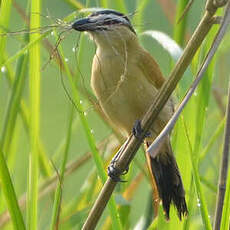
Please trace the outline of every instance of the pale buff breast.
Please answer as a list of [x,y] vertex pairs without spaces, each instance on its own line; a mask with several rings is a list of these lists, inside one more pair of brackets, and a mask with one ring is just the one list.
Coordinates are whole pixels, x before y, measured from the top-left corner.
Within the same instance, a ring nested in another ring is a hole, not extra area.
[[[103,57],[96,55],[94,56],[91,80],[91,85],[94,92],[99,101],[104,112],[115,126],[117,126],[128,134],[130,133],[135,121],[139,119],[140,120],[151,104],[157,92],[156,88],[149,82],[135,63],[135,60],[129,60],[126,64],[119,56]],[[153,127],[152,132],[156,134],[161,130],[171,115],[172,108],[169,103],[160,114],[160,118]]]

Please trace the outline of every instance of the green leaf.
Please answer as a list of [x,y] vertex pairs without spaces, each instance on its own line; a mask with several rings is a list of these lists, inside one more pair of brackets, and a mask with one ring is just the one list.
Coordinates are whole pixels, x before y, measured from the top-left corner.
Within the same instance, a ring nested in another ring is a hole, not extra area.
[[175,61],[177,61],[182,54],[183,51],[177,43],[171,38],[166,34],[160,31],[152,30],[147,30],[142,33],[142,35],[147,35],[151,37],[157,41],[171,56],[174,60]]
[[21,211],[20,211],[16,195],[14,189],[7,166],[2,150],[0,148],[0,177],[1,187],[3,191],[4,196],[6,200],[7,204],[13,224],[15,230],[25,230],[25,226],[22,215]]
[[227,183],[226,186],[226,190],[224,202],[222,214],[222,217],[220,230],[229,230],[230,224],[230,218],[229,220],[230,214],[230,168],[228,171]]
[[[30,66],[29,70],[30,76],[30,115],[31,113],[30,120],[30,146],[31,150],[29,162],[28,188],[27,207],[27,223],[28,229],[37,229],[37,225],[38,221],[37,219],[38,205],[38,178],[39,174],[38,167],[38,159],[39,149],[38,145],[40,125],[40,64],[40,44],[36,43],[30,50],[29,56],[30,58]],[[40,27],[40,14],[39,16],[40,8],[40,0],[32,0],[31,4],[30,27],[31,29]],[[40,36],[36,33],[32,33],[30,36],[30,41],[32,42],[38,40]],[[36,12],[37,14],[32,13]]]

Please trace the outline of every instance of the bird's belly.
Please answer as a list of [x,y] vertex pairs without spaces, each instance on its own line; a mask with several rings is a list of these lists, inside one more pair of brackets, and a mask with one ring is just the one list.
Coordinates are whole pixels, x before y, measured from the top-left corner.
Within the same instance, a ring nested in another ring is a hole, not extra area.
[[[120,76],[116,82],[111,84],[111,78],[107,85],[103,78],[103,81],[97,78],[97,82],[94,82],[94,90],[97,97],[104,112],[114,125],[119,129],[125,131],[127,135],[130,133],[135,122],[137,120],[141,119],[152,103],[155,96],[157,92],[157,90],[153,85],[149,83],[147,79],[143,77],[135,78],[131,76],[125,76],[127,77]],[[165,123],[168,119],[168,111],[163,111],[160,115],[161,119],[163,119]],[[162,125],[157,121],[153,128],[159,130]]]
[[120,88],[116,90],[102,101],[101,100],[101,105],[104,111],[112,122],[120,129],[120,128],[126,132],[126,133],[130,133],[134,124],[135,120],[141,119],[148,105],[147,101],[151,100],[151,98],[147,98],[141,91],[141,90],[136,89],[132,89],[129,84],[129,86],[128,90],[126,87],[120,86]]

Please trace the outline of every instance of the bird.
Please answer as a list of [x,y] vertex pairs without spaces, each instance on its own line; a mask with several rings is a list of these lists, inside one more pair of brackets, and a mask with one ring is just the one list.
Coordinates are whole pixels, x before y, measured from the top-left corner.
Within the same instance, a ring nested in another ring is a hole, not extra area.
[[[164,83],[165,79],[158,64],[148,51],[141,46],[136,33],[129,18],[124,14],[111,9],[102,9],[92,13],[88,16],[83,18],[77,19],[72,23],[72,28],[77,31],[86,32],[95,43],[97,48],[93,59],[91,73],[91,87],[104,113],[113,127],[125,137],[128,137],[135,129],[134,123],[139,125],[141,120],[153,101],[157,93]],[[188,211],[185,198],[185,191],[183,185],[181,176],[174,156],[170,142],[169,134],[164,140],[155,159],[146,152],[147,164],[153,188],[153,204],[157,207],[160,201],[162,202],[165,218],[169,220],[170,207],[172,203],[176,207],[179,219],[188,214]],[[172,115],[174,110],[174,104],[172,99],[169,99],[152,126],[144,141],[146,148],[151,144],[164,127]]]

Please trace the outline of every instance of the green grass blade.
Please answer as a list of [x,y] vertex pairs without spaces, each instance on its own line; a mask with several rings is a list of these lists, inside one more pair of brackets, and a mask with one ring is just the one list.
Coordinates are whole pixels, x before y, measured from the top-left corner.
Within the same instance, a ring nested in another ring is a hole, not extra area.
[[116,9],[125,14],[127,14],[127,9],[125,3],[125,1],[121,0],[118,0],[114,1],[116,8]]
[[0,143],[0,147],[3,151],[3,152],[7,153],[10,145],[11,143],[11,139],[14,131],[16,119],[18,112],[19,107],[19,103],[21,99],[22,92],[24,88],[25,84],[26,69],[28,62],[28,55],[26,54],[19,58],[17,64],[17,68],[15,76],[15,80],[12,87],[11,94],[7,108],[4,121],[3,129],[1,135]]
[[144,10],[145,10],[147,5],[149,2],[149,0],[137,0],[136,7],[136,11],[138,12],[134,14],[133,23],[134,27],[136,27],[137,33],[141,33],[143,31],[142,26],[144,23],[143,19],[144,15]]
[[68,127],[66,136],[67,136],[65,145],[64,150],[64,154],[60,171],[59,179],[59,183],[55,193],[55,197],[54,202],[52,216],[51,224],[51,228],[49,228],[53,230],[57,229],[58,222],[59,220],[61,204],[62,194],[62,188],[65,170],[68,156],[70,143],[71,139],[71,134],[73,119],[73,114],[74,110],[72,105],[72,108],[70,114]]
[[[0,13],[0,34],[4,32],[1,28],[3,27],[6,28],[8,27],[10,17],[12,2],[12,0],[2,0],[1,4]],[[5,49],[6,43],[6,37],[4,36],[0,36],[0,53],[3,54]],[[4,61],[2,60],[3,56],[1,54],[0,57],[0,64]]]
[[195,199],[194,187],[194,183],[193,178],[191,178],[191,182],[189,188],[189,192],[190,194],[188,202],[188,206],[189,214],[187,218],[185,220],[183,226],[183,230],[188,230],[190,229],[191,219],[192,219],[191,217],[193,213],[192,214],[193,209],[192,206],[193,208],[194,197]]
[[222,216],[221,224],[220,229],[221,230],[229,230],[230,226],[230,217],[229,219],[230,215],[230,168],[228,171],[228,178],[226,186],[227,189],[226,190],[223,209]]
[[84,8],[84,6],[80,1],[74,0],[62,0],[64,1],[70,5],[71,6],[79,10],[83,8]]
[[1,186],[4,196],[6,200],[9,211],[12,219],[13,225],[15,230],[25,230],[25,226],[22,215],[21,211],[20,211],[18,203],[14,189],[7,166],[2,150],[0,148],[0,176]]
[[217,128],[213,133],[213,134],[210,138],[208,143],[207,144],[203,149],[200,154],[199,159],[199,165],[207,155],[211,149],[211,148],[217,139],[223,132],[226,119],[224,118],[219,124]]
[[[208,216],[207,204],[204,200],[203,193],[199,176],[198,166],[199,162],[199,153],[201,146],[203,135],[204,137],[205,129],[204,129],[207,116],[207,109],[209,104],[209,100],[211,92],[212,81],[215,64],[215,58],[209,66],[206,72],[204,77],[200,83],[191,101],[186,109],[187,112],[185,117],[186,124],[188,124],[189,129],[188,133],[186,133],[189,150],[190,154],[192,150],[192,157],[191,159],[193,176],[197,193],[198,198],[200,202],[198,205],[200,205],[201,215],[203,222],[207,229],[211,226],[210,224],[210,220]],[[212,30],[212,32],[208,34],[208,38],[203,47],[202,53],[206,53],[215,35],[216,30]],[[191,220],[184,222],[184,229],[190,229]],[[190,144],[190,140],[188,140],[188,134],[194,146],[193,149]],[[191,208],[190,212],[193,212],[194,207],[191,204]],[[196,61],[197,65],[199,64],[199,61]],[[201,57],[196,56],[197,59]],[[195,67],[198,68],[198,66]]]
[[108,8],[109,7],[108,0],[100,0],[100,6],[104,8]]
[[199,200],[199,206],[201,213],[202,218],[204,226],[206,230],[212,230],[212,228],[209,217],[208,212],[207,205],[206,205],[207,203],[204,196],[200,181],[198,169],[198,160],[192,149],[190,140],[187,128],[185,122],[184,124],[184,128],[186,137],[189,144],[189,148],[190,150],[189,152],[192,165],[192,169],[195,185],[197,196]]
[[[30,139],[31,149],[29,165],[28,193],[27,206],[28,206],[27,213],[27,223],[28,229],[32,230],[37,229],[38,190],[38,151],[39,153],[38,144],[39,134],[40,112],[40,52],[40,44],[36,43],[30,50],[30,67],[29,71],[30,75],[30,115],[31,113],[30,122]],[[30,18],[31,16],[30,28],[40,28],[40,0],[33,0],[31,3],[31,13]],[[30,34],[30,40],[34,41],[40,37],[38,33],[33,33],[35,34]],[[32,13],[36,12],[37,14]]]
[[[50,164],[48,157],[47,157],[45,148],[43,143],[41,139],[38,140],[39,156],[39,161],[41,173],[45,176],[51,176],[53,172],[53,171]],[[28,135],[30,135],[30,131],[29,126],[30,119],[29,110],[24,100],[21,100],[20,107],[20,113],[23,123],[25,129]]]
[[[199,153],[202,139],[204,131],[204,127],[206,119],[207,114],[207,110],[211,93],[212,81],[213,81],[214,71],[216,63],[216,56],[214,56],[212,61],[209,65],[206,72],[197,89],[193,97],[194,108],[195,125],[196,129],[194,137],[194,148],[193,150],[195,154]],[[200,56],[195,58],[199,58],[199,61],[195,61],[198,65],[200,60],[202,60],[209,50],[214,39],[216,35],[218,28],[213,28],[207,36],[207,37],[203,46],[201,47]],[[196,66],[197,70],[200,66]]]
[[50,32],[51,31],[47,32],[41,35],[35,34],[31,34],[31,36],[34,35],[39,35],[37,36],[32,40],[30,40],[30,42],[16,53],[16,54],[8,58],[4,63],[0,65],[0,68],[7,65],[7,64],[11,63],[21,56],[22,55],[27,51],[31,49],[44,38],[50,34]]
[[[24,88],[23,84],[24,78],[23,80],[24,77],[21,72],[22,77],[21,75],[17,81],[20,83],[17,85],[14,78],[14,72],[12,67],[9,62],[6,66],[6,67],[9,72],[10,73],[6,75],[7,79],[7,82],[10,88],[12,88],[12,97],[15,97],[9,100],[13,103],[9,102],[11,108],[7,108],[7,110],[10,110],[5,117],[9,120],[13,121],[16,117],[14,117],[18,114],[16,112],[18,108],[17,109],[18,105],[20,107],[19,111],[19,115],[21,116],[25,130],[29,136],[29,111],[28,107],[23,99],[18,100],[21,93],[22,88]],[[41,171],[41,173],[45,176],[51,176],[53,171],[46,155],[46,151],[43,144],[41,138],[39,141],[38,139],[39,151],[39,164]],[[8,141],[4,144],[6,147],[10,147],[11,143],[10,142],[10,134],[10,130],[14,128],[14,126],[13,122],[8,122],[10,123],[9,125],[4,123],[3,130],[1,138],[3,143],[5,138],[7,139],[4,135],[9,137]],[[18,59],[17,68],[21,69],[20,66],[21,54]],[[4,56],[4,60],[8,60],[6,53]],[[17,69],[16,71],[16,79],[17,77]],[[23,55],[21,56],[25,56],[26,51]],[[8,117],[9,112],[10,113],[10,117]],[[27,63],[23,63],[23,65],[26,64]]]
[[[215,56],[214,58],[210,65],[209,66],[205,75],[201,81],[199,87],[198,85],[197,91],[194,98],[195,108],[195,116],[196,122],[195,120],[196,128],[196,132],[194,146],[194,153],[197,154],[200,150],[200,144],[202,139],[203,131],[205,123],[207,111],[211,90],[212,83],[214,70],[216,58],[215,60]],[[206,44],[205,50],[207,50],[208,44]],[[214,36],[214,33],[210,35]],[[212,37],[210,37],[211,39],[210,40],[212,41]]]
[[[189,1],[190,0],[179,0],[177,4],[176,11],[176,15],[174,29],[174,40],[182,47],[184,46],[185,38],[186,29],[187,19],[187,12],[184,16],[183,13],[184,13],[184,10]],[[178,21],[182,16],[183,15],[183,17],[178,23]]]
[[200,175],[200,180],[208,189],[209,187],[209,190],[216,194],[217,192],[216,185],[215,185],[208,181],[205,177],[201,176]]

